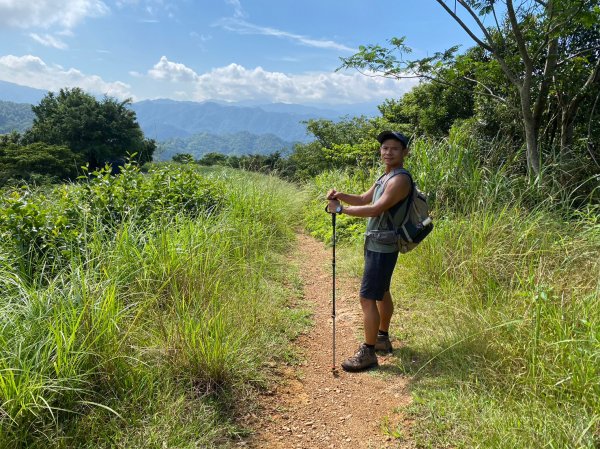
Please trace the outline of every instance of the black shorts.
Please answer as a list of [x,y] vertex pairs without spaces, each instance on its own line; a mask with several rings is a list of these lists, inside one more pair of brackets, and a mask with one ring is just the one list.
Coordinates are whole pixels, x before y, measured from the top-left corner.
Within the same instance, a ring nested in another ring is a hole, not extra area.
[[398,252],[388,253],[383,253],[371,251],[365,249],[365,264],[360,293],[361,298],[379,301],[382,300],[385,292],[389,291],[393,272],[398,258]]

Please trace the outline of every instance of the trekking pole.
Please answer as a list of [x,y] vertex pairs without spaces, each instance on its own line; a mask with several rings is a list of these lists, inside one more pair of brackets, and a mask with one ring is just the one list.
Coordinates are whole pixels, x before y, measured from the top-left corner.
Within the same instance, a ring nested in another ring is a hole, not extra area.
[[332,359],[333,357],[332,371],[335,375],[336,369],[336,300],[336,293],[335,295],[336,287],[336,214],[332,212],[332,228],[333,232],[332,243],[333,241],[332,250],[332,324],[333,322],[332,330],[333,328],[332,337]]

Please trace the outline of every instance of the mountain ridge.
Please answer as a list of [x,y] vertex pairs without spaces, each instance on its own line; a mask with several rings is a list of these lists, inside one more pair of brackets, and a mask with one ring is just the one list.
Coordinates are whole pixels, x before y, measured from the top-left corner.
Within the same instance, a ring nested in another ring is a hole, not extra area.
[[295,142],[286,141],[272,134],[264,134],[260,135],[252,134],[246,131],[242,131],[237,133],[216,135],[207,132],[195,134],[188,137],[179,137],[160,142],[158,144],[155,160],[162,161],[169,160],[178,153],[187,153],[192,155],[195,159],[199,159],[207,153],[219,153],[231,156],[239,156],[247,154],[260,154],[265,155],[277,152],[285,154],[293,148]]
[[[221,148],[228,154],[240,154],[240,140],[244,140],[240,133],[247,133],[245,138],[248,142],[248,152],[261,153],[277,151],[293,147],[294,142],[306,142],[310,140],[304,121],[312,119],[327,119],[335,121],[344,115],[339,106],[328,108],[321,108],[317,106],[282,103],[263,103],[256,101],[247,101],[236,103],[208,100],[202,102],[162,99],[136,101],[130,105],[146,137],[156,140],[165,149],[202,154],[206,148]],[[48,92],[4,81],[0,81],[0,99],[3,105],[0,115],[0,132],[7,133],[13,130],[22,132],[32,125],[33,114],[26,112],[31,104],[37,104]],[[201,148],[190,150],[190,142],[201,143]],[[362,108],[369,107],[368,104],[356,105],[357,113]],[[234,148],[222,148],[228,142],[232,144]],[[257,142],[264,144],[265,148],[257,148]]]

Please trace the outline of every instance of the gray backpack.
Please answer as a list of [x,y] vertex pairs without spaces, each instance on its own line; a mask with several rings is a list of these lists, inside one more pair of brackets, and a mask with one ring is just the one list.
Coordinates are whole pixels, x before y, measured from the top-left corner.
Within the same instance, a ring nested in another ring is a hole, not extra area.
[[401,226],[397,229],[399,249],[401,253],[405,253],[415,248],[433,229],[433,224],[428,204],[426,195],[418,189],[409,172],[403,169],[402,172],[408,175],[411,180],[412,188],[407,200],[408,202],[407,210]]
[[399,169],[385,181],[384,185],[394,176],[400,174],[404,174],[408,175],[411,181],[411,191],[408,196],[404,201],[408,201],[406,213],[399,226],[395,227],[389,210],[384,213],[384,218],[388,221],[388,231],[371,231],[367,233],[368,237],[385,244],[397,244],[400,253],[405,253],[415,248],[433,229],[433,224],[428,205],[426,195],[417,188],[410,173],[404,169]]

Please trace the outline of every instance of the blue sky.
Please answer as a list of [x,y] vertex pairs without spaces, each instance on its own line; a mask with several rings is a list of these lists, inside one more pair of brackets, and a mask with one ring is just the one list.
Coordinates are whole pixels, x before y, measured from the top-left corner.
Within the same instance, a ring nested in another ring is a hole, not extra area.
[[339,57],[350,56],[361,45],[372,43],[385,44],[391,37],[404,35],[417,58],[459,43],[466,48],[473,43],[434,0],[304,0],[300,1],[230,0],[0,0],[0,80],[48,90],[78,86],[94,93],[137,100],[160,98],[199,101],[207,100],[277,102],[323,105],[379,102],[386,98],[398,98],[415,84],[414,80],[396,81],[364,76],[354,71],[334,72],[340,63]]

